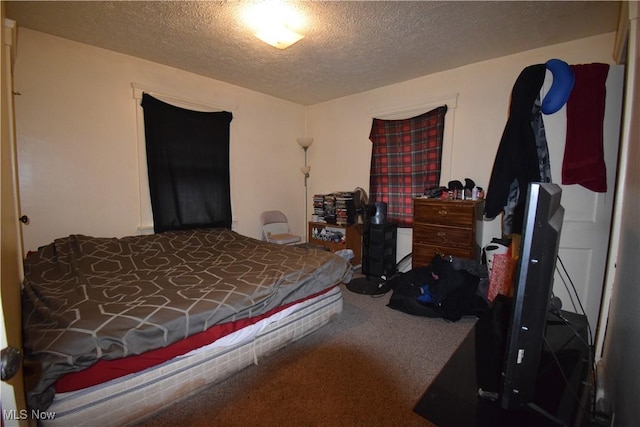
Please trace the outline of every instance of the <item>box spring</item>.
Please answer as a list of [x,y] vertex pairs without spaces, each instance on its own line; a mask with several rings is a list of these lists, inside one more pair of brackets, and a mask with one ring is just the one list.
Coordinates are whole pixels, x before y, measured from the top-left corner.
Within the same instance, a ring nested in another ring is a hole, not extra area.
[[[199,391],[220,382],[253,363],[260,357],[270,353],[316,330],[327,323],[342,311],[342,296],[340,287],[336,286],[330,291],[291,307],[291,313],[282,319],[276,313],[272,322],[266,321],[262,324],[264,328],[254,336],[228,346],[214,346],[203,351],[197,350],[146,370],[78,391],[57,394],[52,405],[47,410],[48,414],[56,413],[52,420],[41,421],[43,426],[79,426],[86,425],[115,426],[130,425],[161,411],[177,401],[188,398]],[[228,337],[233,341],[233,335],[243,333],[239,331]]]

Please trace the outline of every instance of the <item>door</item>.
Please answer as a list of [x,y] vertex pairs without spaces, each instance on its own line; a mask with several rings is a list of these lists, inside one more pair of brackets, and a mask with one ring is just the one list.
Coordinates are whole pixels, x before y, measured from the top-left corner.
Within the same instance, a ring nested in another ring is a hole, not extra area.
[[[604,147],[608,189],[606,193],[596,193],[578,185],[563,185],[562,204],[565,210],[559,253],[560,260],[557,264],[557,268],[552,291],[563,302],[563,309],[579,313],[584,309],[594,334],[597,326],[603,290],[615,189],[624,81],[624,66],[612,65],[609,70],[606,86],[606,105],[603,129]],[[566,134],[566,118],[561,113],[544,117],[551,162],[553,182],[561,183],[561,170]],[[548,78],[543,89],[548,92],[550,82]]]
[[[1,102],[2,120],[1,124],[2,132],[0,150],[0,211],[1,216],[0,227],[0,347],[6,357],[8,348],[22,350],[21,325],[21,311],[20,286],[22,278],[22,251],[21,234],[18,210],[17,175],[15,157],[15,140],[12,91],[12,53],[15,42],[15,23],[4,18],[4,2],[2,8],[2,18],[3,24],[2,33]],[[1,381],[2,411],[2,422],[4,426],[28,425],[23,382],[22,370],[20,367],[15,375],[5,381]],[[3,370],[6,366],[3,359]]]

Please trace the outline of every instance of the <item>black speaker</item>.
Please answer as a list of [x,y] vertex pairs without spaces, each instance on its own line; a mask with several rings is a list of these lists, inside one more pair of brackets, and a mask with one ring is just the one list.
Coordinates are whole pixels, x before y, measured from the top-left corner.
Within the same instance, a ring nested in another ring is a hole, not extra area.
[[362,237],[362,261],[361,272],[367,277],[353,279],[347,284],[347,288],[353,292],[364,294],[373,295],[386,292],[383,287],[385,280],[396,273],[396,256],[397,224],[386,222],[387,203],[378,202],[365,205],[364,214],[364,223]]
[[378,224],[371,222],[365,224],[363,231],[362,262],[362,273],[367,276],[381,277],[384,276],[389,277],[396,273],[396,253],[397,231],[397,224],[390,223]]

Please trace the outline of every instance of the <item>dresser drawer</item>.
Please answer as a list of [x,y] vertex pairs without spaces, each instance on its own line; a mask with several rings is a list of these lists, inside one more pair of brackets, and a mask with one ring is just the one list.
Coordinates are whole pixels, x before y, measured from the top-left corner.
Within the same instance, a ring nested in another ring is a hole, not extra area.
[[428,265],[436,253],[469,259],[479,259],[480,254],[479,245],[482,240],[482,218],[484,207],[484,201],[458,200],[443,200],[416,198],[414,202],[414,221],[413,225],[412,262],[414,267]]
[[476,203],[460,201],[437,201],[416,199],[414,205],[414,223],[426,222],[430,223],[452,225],[466,226],[471,227],[476,219]]
[[413,237],[414,244],[423,244],[437,246],[454,247],[470,249],[474,247],[474,235],[471,228],[454,227],[441,225],[427,224],[414,224]]
[[414,244],[413,246],[412,261],[412,268],[421,267],[429,265],[435,254],[441,254],[447,256],[453,256],[466,259],[473,259],[475,256],[475,250],[458,248],[437,247],[428,245]]

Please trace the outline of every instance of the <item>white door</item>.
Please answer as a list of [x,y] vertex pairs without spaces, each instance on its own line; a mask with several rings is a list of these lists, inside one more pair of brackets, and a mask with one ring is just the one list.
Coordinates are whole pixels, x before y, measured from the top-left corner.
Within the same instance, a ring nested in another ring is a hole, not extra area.
[[[12,51],[15,40],[15,26],[12,21],[4,20],[4,3],[2,9],[2,78],[1,89],[2,131],[0,157],[0,207],[1,212],[0,236],[1,240],[0,257],[0,347],[6,355],[6,350],[11,347],[22,350],[21,325],[21,310],[20,287],[22,276],[22,255],[21,232],[18,218],[17,175],[15,158],[15,140],[12,93]],[[4,426],[28,425],[24,394],[22,370],[20,368],[16,375],[6,381],[1,381],[2,411],[2,422]]]
[[[607,172],[607,181],[608,189],[606,193],[596,193],[578,185],[562,186],[562,204],[565,209],[565,213],[560,243],[558,269],[562,270],[562,264],[567,268],[568,276],[562,271],[556,271],[553,289],[555,295],[561,299],[565,310],[581,313],[583,307],[595,336],[603,290],[615,186],[624,82],[624,66],[611,65],[606,84],[606,106],[604,122],[604,153]],[[550,116],[544,116],[546,132],[550,154],[553,182],[561,183],[561,171],[566,135],[566,116],[559,112]],[[551,79],[545,79],[545,88],[549,83]]]

